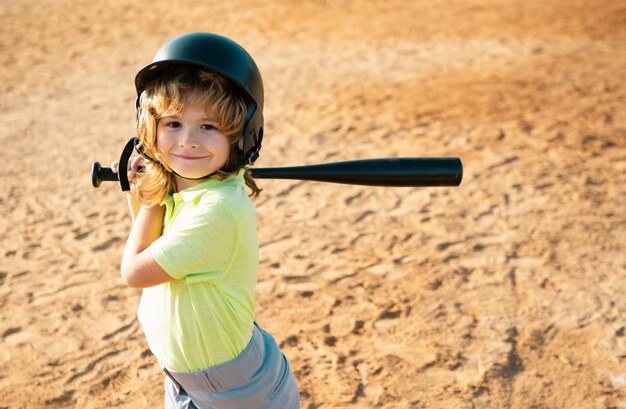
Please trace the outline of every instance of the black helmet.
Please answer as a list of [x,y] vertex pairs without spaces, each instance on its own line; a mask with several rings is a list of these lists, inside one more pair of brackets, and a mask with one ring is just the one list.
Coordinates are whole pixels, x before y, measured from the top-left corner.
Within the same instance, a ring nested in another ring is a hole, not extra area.
[[243,133],[238,143],[238,147],[242,150],[250,165],[258,158],[263,136],[263,113],[264,93],[262,80],[259,70],[251,56],[239,45],[233,41],[223,36],[211,33],[196,32],[182,35],[171,40],[159,49],[152,62],[140,70],[137,74],[135,80],[137,95],[137,104],[146,84],[155,79],[168,67],[186,65],[203,67],[222,75],[231,81],[241,92],[247,102],[247,116]]

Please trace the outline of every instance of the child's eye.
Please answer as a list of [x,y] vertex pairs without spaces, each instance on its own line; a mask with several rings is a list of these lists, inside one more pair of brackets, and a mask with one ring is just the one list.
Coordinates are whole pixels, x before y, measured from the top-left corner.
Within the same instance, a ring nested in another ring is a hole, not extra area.
[[176,128],[180,128],[181,126],[182,125],[178,122],[176,121],[172,121],[167,123],[166,124],[167,127]]
[[214,125],[210,124],[203,124],[201,127],[201,129],[206,130],[213,130],[217,129]]

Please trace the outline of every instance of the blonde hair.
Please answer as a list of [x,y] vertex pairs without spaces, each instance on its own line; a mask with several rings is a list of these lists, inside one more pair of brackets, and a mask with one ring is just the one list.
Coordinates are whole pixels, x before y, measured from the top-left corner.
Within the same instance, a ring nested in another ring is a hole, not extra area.
[[137,128],[141,149],[153,161],[145,161],[145,171],[139,174],[138,187],[140,202],[152,205],[159,205],[172,190],[177,190],[174,171],[163,164],[156,146],[158,120],[166,116],[179,115],[191,101],[197,101],[205,106],[210,117],[214,118],[220,131],[226,135],[231,144],[229,157],[224,167],[210,176],[221,180],[238,173],[240,169],[245,168],[244,180],[246,184],[251,190],[250,196],[255,197],[261,192],[247,168],[243,153],[236,145],[243,131],[247,114],[246,101],[223,76],[197,68],[178,67],[166,70],[158,79],[147,84],[139,99]]

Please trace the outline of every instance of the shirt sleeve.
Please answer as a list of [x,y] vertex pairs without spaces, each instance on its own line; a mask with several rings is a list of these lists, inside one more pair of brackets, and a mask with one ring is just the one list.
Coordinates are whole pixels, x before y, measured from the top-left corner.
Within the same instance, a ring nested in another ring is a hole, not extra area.
[[201,202],[186,214],[181,216],[172,227],[151,245],[151,251],[157,263],[171,276],[176,279],[184,279],[188,283],[204,281],[217,280],[224,277],[227,272],[237,244],[237,224],[234,216],[223,203],[205,203]]

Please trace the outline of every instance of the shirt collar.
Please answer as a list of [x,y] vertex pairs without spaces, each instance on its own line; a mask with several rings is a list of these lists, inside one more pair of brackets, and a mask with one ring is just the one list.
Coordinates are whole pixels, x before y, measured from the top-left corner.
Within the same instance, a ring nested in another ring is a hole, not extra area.
[[[181,201],[186,203],[192,201],[206,193],[207,191],[215,188],[219,188],[231,186],[239,186],[243,187],[245,184],[244,177],[245,169],[241,169],[238,173],[230,176],[222,180],[211,178],[185,190],[175,193],[171,196],[176,201]],[[166,200],[170,199],[169,196]]]

